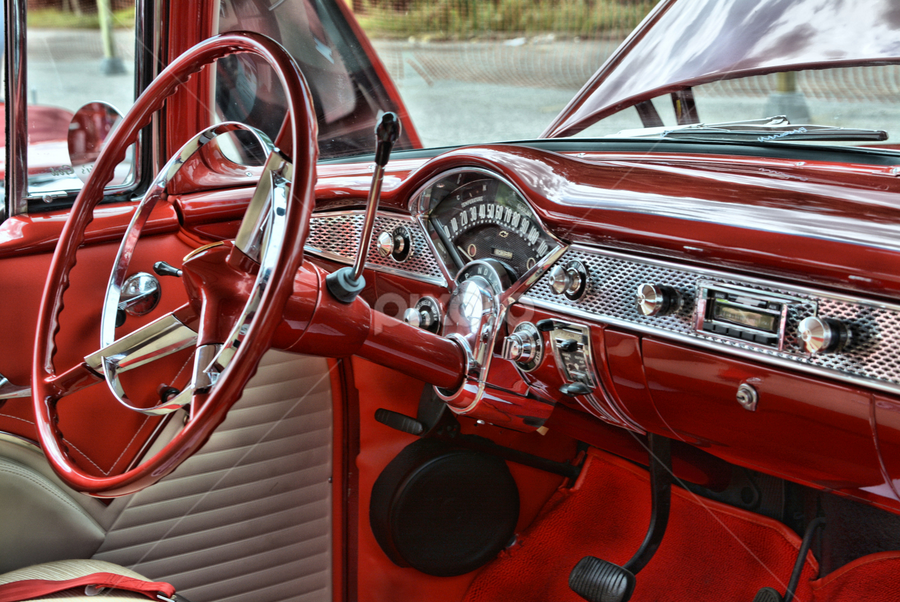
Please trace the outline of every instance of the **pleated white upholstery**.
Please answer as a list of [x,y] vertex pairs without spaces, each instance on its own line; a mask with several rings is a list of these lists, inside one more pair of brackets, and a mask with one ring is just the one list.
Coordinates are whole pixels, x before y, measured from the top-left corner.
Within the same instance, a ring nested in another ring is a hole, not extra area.
[[[126,568],[107,562],[95,560],[62,560],[19,569],[0,575],[0,586],[13,582],[38,579],[56,581],[72,579],[100,572],[116,574],[147,581],[148,579]],[[103,600],[107,602],[132,602],[136,600],[149,600],[146,596],[133,592],[128,592],[116,590],[104,590],[101,595]],[[53,600],[66,599],[97,600],[97,596],[87,596],[84,588],[73,589],[29,600]]]
[[241,399],[208,443],[165,480],[132,497],[114,502],[127,505],[119,513],[95,557],[131,567],[152,579],[172,583],[191,602],[263,601],[331,601],[332,511],[331,479],[332,463],[332,420],[330,383],[327,360],[269,351]]

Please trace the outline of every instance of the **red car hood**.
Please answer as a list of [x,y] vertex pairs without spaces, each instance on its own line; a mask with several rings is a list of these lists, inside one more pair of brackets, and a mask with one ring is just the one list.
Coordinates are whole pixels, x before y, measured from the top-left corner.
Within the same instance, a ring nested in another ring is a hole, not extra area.
[[888,0],[663,0],[596,73],[541,136],[549,138],[573,135],[610,114],[662,94],[716,80],[777,72],[900,61],[900,2]]

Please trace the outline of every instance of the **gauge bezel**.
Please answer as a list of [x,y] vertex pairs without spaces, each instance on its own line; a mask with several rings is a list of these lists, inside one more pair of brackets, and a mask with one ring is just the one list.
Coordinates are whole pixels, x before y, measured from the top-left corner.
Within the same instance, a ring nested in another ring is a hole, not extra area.
[[425,193],[441,181],[462,174],[473,174],[480,177],[491,178],[507,186],[515,192],[527,208],[531,222],[538,227],[543,235],[553,242],[554,246],[530,268],[525,271],[511,286],[517,291],[516,299],[540,278],[559,258],[568,246],[551,232],[535,212],[529,199],[522,189],[501,174],[495,171],[479,167],[468,166],[456,168],[441,172],[428,180],[411,196],[408,206],[410,213],[426,233],[425,240],[438,259],[438,263],[452,288],[456,286],[455,275],[459,270],[430,221],[430,215],[441,201],[425,200]]

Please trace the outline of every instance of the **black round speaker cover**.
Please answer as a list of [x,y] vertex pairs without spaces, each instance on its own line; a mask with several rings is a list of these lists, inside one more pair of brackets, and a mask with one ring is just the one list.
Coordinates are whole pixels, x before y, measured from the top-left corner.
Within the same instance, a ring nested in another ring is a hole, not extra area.
[[410,566],[430,575],[441,576],[455,576],[475,570],[488,562],[512,540],[518,518],[519,506],[518,488],[504,460],[490,455],[453,446],[437,439],[425,438],[410,444],[386,467],[374,484],[370,504],[370,523],[377,541],[392,561],[401,566]]

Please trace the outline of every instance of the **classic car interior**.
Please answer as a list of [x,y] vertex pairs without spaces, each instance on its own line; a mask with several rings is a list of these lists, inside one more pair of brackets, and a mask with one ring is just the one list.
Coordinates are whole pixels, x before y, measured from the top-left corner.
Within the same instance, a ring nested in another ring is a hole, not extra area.
[[[537,140],[426,150],[387,73],[344,2],[139,2],[137,100],[117,124],[105,105],[93,105],[65,127],[73,153],[66,169],[31,165],[20,64],[25,46],[23,5],[6,4],[6,214],[0,226],[0,359],[0,600],[104,596],[209,602],[226,600],[517,601],[569,600],[888,601],[900,592],[900,282],[899,157],[884,130],[791,124],[787,117],[706,125],[699,90],[731,78],[818,69],[828,27],[804,18],[806,45],[776,44],[801,8],[766,1],[753,11],[737,0],[706,12],[680,1],[663,1]],[[703,54],[681,43],[720,18],[769,32],[739,60],[725,50],[696,68],[665,72],[642,58],[664,49],[678,60]],[[880,27],[891,3],[872,0],[870,18],[839,19],[853,8],[826,1],[830,19],[878,32],[866,46],[828,55],[839,68],[900,63],[898,19]],[[639,116],[642,128],[612,137],[570,137],[625,107]],[[83,166],[84,186],[71,177]]]

